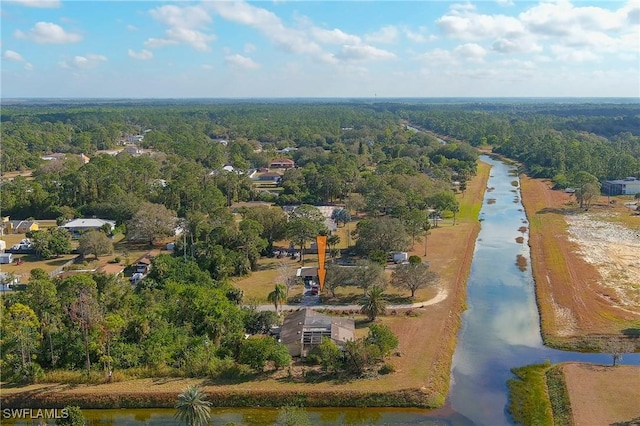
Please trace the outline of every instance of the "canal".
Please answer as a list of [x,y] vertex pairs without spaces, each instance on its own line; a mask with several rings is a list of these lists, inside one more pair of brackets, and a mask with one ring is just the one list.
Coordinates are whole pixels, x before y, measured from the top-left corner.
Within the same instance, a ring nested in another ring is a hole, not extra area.
[[[518,179],[513,167],[483,155],[482,161],[489,163],[492,169],[480,216],[482,226],[477,241],[468,284],[467,310],[464,314],[452,366],[450,395],[445,406],[439,410],[399,409],[348,409],[340,408],[308,409],[313,424],[448,425],[454,426],[481,425],[499,426],[512,424],[506,409],[507,399],[506,381],[512,377],[510,368],[541,362],[583,361],[606,364],[611,362],[610,356],[602,354],[587,354],[554,350],[544,346],[541,339],[538,312],[535,299],[526,228],[528,224],[522,205]],[[172,410],[86,410],[92,425],[175,425]],[[275,419],[278,411],[271,409],[214,409],[213,424],[220,425],[231,423],[251,425],[271,424]],[[640,365],[640,354],[626,354],[623,363]],[[526,265],[516,263],[519,256],[526,261]]]

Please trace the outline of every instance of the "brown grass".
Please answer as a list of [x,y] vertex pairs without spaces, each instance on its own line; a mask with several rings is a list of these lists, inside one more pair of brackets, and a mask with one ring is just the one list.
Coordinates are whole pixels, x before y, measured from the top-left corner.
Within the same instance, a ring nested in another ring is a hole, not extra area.
[[570,363],[562,366],[568,391],[574,425],[589,425],[640,424],[640,367],[624,365],[613,367],[576,363]]

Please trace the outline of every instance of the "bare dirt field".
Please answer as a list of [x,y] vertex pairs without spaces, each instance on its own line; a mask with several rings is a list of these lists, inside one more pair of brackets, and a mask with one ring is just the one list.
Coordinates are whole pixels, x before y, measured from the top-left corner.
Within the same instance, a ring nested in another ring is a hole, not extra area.
[[640,371],[639,367],[625,366],[611,367],[577,363],[569,363],[562,367],[572,409],[573,421],[576,426],[611,425],[640,425]]
[[541,317],[543,336],[549,345],[562,345],[573,338],[593,334],[626,334],[640,327],[640,287],[638,279],[640,244],[640,216],[631,216],[629,210],[621,203],[609,204],[606,197],[601,197],[590,207],[588,212],[579,211],[572,196],[561,191],[551,190],[549,182],[523,177],[521,182],[524,204],[530,224],[530,244],[537,297]]

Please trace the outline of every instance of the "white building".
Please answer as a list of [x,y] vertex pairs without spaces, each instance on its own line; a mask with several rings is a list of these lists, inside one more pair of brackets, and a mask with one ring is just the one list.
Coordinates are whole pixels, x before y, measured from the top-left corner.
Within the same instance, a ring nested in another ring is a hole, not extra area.
[[619,180],[604,181],[602,185],[602,192],[606,195],[634,195],[640,193],[640,180],[634,177],[627,177],[627,178]]
[[111,232],[114,230],[116,225],[115,221],[106,220],[94,218],[88,218],[86,219],[75,219],[70,221],[64,225],[60,227],[66,229],[74,236],[78,236],[84,232],[91,230],[100,230],[103,226],[108,225]]

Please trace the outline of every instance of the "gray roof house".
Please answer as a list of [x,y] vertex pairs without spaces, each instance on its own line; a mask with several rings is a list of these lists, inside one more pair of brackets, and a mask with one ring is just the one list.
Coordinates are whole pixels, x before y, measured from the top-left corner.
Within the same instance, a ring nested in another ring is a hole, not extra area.
[[289,314],[284,320],[280,333],[280,341],[287,346],[290,355],[298,357],[306,357],[314,347],[320,344],[323,337],[331,338],[338,346],[343,347],[346,342],[355,339],[355,324],[353,319],[323,315],[311,309],[305,309]]
[[634,195],[640,192],[640,179],[633,177],[627,177],[627,178],[618,180],[604,181],[602,184],[602,193],[606,195]]
[[94,218],[88,218],[86,219],[76,219],[72,220],[65,224],[60,227],[66,229],[73,235],[76,236],[85,232],[89,230],[99,230],[106,224],[108,224],[112,232],[114,230],[116,225],[115,221],[106,220]]

